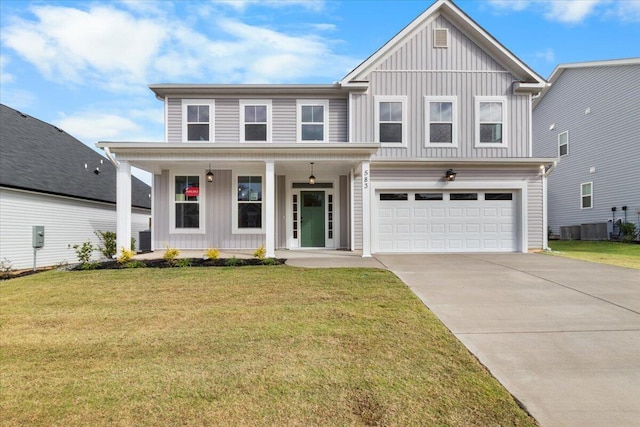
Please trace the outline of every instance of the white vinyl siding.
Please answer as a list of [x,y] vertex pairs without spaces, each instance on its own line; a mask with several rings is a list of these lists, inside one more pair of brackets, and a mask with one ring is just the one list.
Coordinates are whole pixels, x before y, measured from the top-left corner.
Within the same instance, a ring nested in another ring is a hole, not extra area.
[[507,137],[508,133],[507,128],[507,101],[506,97],[485,97],[475,96],[475,112],[474,116],[475,130],[475,148],[506,148],[508,144]]
[[425,115],[425,147],[439,147],[450,148],[459,146],[457,137],[458,131],[458,124],[457,101],[456,97],[425,97],[425,103],[424,107]]
[[406,147],[407,143],[407,96],[375,96],[375,142],[380,142],[382,146],[395,147]]
[[188,142],[214,142],[215,101],[204,99],[182,99],[182,140]]

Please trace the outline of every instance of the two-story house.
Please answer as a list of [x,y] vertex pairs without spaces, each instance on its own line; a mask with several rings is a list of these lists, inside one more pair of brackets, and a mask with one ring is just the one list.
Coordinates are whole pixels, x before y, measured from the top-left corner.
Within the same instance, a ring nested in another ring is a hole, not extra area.
[[[549,77],[550,84],[534,102],[534,116],[533,137],[535,142],[534,155],[558,156],[560,161],[556,170],[549,179],[549,201],[548,206],[549,226],[554,233],[560,234],[561,228],[567,227],[562,238],[607,240],[610,233],[617,235],[619,230],[612,225],[619,220],[640,224],[640,58],[625,59],[562,64],[558,65]],[[582,224],[599,224],[599,227],[592,227],[590,232],[578,234]]]
[[102,142],[98,144],[118,165],[119,235],[128,235],[130,169],[133,165],[153,173],[153,247],[248,249],[264,245],[270,257],[275,249],[326,248],[361,250],[363,256],[386,252],[521,252],[546,247],[545,199],[546,177],[554,159],[532,157],[531,102],[547,83],[449,0],[439,0],[335,85],[247,85],[157,84],[149,87],[165,105],[165,143]]

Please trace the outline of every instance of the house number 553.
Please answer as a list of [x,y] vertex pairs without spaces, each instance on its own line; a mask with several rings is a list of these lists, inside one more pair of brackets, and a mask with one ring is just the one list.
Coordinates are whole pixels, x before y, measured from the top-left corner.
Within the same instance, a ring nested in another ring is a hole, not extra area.
[[364,172],[363,181],[363,185],[364,189],[368,189],[369,187],[369,170],[365,170]]

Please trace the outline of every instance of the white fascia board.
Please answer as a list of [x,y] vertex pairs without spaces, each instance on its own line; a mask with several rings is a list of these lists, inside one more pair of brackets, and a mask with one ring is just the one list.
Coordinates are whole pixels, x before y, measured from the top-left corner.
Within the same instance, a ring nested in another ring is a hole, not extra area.
[[401,161],[394,159],[372,159],[371,164],[375,166],[392,166],[397,167],[423,165],[426,166],[463,166],[467,165],[478,166],[512,166],[551,165],[555,164],[558,160],[557,158],[495,158],[491,159],[479,158],[442,158],[438,159],[428,158],[418,158],[409,160]]
[[550,85],[546,83],[533,83],[515,82],[513,86],[513,94],[536,94],[541,92]]
[[200,97],[223,96],[236,96],[241,95],[245,96],[302,95],[345,96],[345,91],[339,83],[331,84],[152,84],[148,85],[149,89],[153,91],[159,99],[163,99],[167,97]]
[[635,58],[629,58],[612,60],[592,61],[586,62],[566,63],[557,65],[556,67],[552,72],[548,79],[549,83],[553,83],[565,69],[586,68],[598,67],[615,66],[636,65],[640,65],[640,57]]

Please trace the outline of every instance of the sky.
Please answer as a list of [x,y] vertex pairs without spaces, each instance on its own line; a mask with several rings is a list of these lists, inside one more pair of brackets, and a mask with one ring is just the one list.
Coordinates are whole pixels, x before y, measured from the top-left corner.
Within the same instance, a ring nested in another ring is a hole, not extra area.
[[[102,1],[0,0],[0,102],[60,128],[94,149],[97,141],[160,141],[164,140],[163,107],[146,85],[157,83],[331,83],[339,80],[429,7],[433,1],[295,0],[130,0]],[[541,76],[547,78],[559,63],[640,57],[640,0],[457,0],[456,5]],[[149,184],[150,175],[137,171],[136,175]]]

